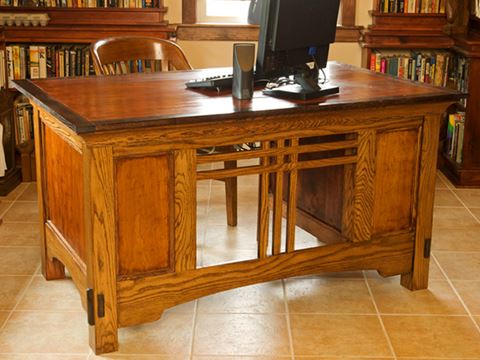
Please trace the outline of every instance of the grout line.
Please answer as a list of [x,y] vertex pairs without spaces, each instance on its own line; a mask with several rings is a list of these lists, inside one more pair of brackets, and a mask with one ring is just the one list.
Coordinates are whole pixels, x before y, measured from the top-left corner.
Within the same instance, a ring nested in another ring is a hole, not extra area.
[[465,203],[457,194],[456,192],[451,189],[451,191],[453,194],[464,207],[469,213],[476,221],[476,222],[480,224],[480,219],[478,218],[477,217]]
[[[15,202],[22,196],[28,187],[30,183],[25,183],[27,184],[21,192],[14,198],[10,200],[11,199],[4,199],[0,200],[0,203],[2,200],[6,202],[10,202],[10,204],[0,215],[0,219],[4,220],[3,219],[3,218],[6,214],[12,207]],[[19,186],[21,186],[22,182]]]
[[19,304],[23,299],[27,291],[30,287],[33,281],[38,270],[41,266],[42,265],[38,265],[35,270],[31,276],[30,280],[28,281],[26,285],[21,292],[16,303],[15,304],[13,308],[12,308],[4,321],[3,325],[0,328],[0,334],[3,332],[7,324],[13,315]]
[[285,309],[285,313],[287,325],[287,330],[288,334],[290,351],[291,355],[291,359],[293,360],[295,359],[295,355],[293,343],[293,338],[291,324],[290,314],[288,305],[286,288],[285,279],[281,279],[282,283],[283,294]]
[[192,322],[192,331],[191,336],[190,351],[188,357],[191,360],[193,360],[192,359],[194,355],[194,341],[195,337],[197,320],[198,308],[198,299],[196,299],[194,304],[194,308]]
[[389,335],[387,331],[381,315],[378,306],[376,302],[365,272],[363,272],[364,280],[376,311],[377,317],[380,323],[386,339],[392,355],[393,355],[394,359],[397,360],[397,356],[395,352],[394,348]]
[[478,324],[470,310],[457,290],[454,285],[450,278],[447,275],[445,271],[435,256],[432,253],[432,257],[436,264],[439,269],[447,280],[448,283],[464,308],[471,320],[473,321],[474,325],[480,334],[480,325]]

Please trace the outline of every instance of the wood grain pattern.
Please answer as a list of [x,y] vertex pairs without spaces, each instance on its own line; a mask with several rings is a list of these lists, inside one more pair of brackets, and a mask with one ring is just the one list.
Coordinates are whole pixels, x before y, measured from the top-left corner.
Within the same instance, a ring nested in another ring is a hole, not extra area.
[[[287,220],[286,247],[286,252],[291,252],[295,250],[295,229],[297,221],[297,191],[298,175],[298,171],[293,169],[288,176],[288,192],[286,216]],[[295,165],[298,161],[298,154],[295,153],[290,155],[288,161]],[[294,148],[298,147],[299,143],[299,138],[294,138],[290,140],[290,147]]]
[[[358,147],[358,160],[355,172],[355,189],[353,209],[353,237],[350,239],[355,242],[367,241],[371,238],[372,232],[372,221],[375,197],[376,159],[376,131],[361,131],[358,135],[359,146]],[[384,196],[384,192],[379,192],[380,196]]]
[[[269,239],[269,220],[270,214],[269,193],[270,181],[269,174],[265,173],[259,176],[258,208],[257,221],[257,234],[258,258],[262,259],[266,258]],[[260,160],[260,165],[267,166],[270,161],[269,157],[262,157]],[[270,142],[262,142],[262,148],[267,151],[271,146]]]
[[79,292],[83,307],[86,309],[86,296],[87,280],[86,275],[87,271],[85,262],[81,259],[75,251],[65,239],[53,223],[47,222],[45,227],[44,227],[46,235],[46,242],[48,249],[48,256],[58,261],[67,268]]
[[115,175],[117,220],[117,249],[118,275],[133,275],[151,271],[169,271],[173,260],[171,255],[173,239],[172,235],[173,227],[173,220],[170,215],[170,198],[173,191],[170,181],[170,156],[166,154],[160,154],[156,156],[151,156],[127,158],[116,158],[115,163],[116,177]]
[[121,326],[129,326],[158,318],[158,313],[163,309],[204,296],[217,292],[265,281],[269,281],[287,277],[321,273],[325,271],[340,271],[364,269],[378,269],[387,274],[401,273],[408,270],[411,265],[413,250],[413,233],[402,233],[386,238],[380,238],[367,242],[352,244],[346,243],[298,251],[293,253],[287,253],[261,260],[254,260],[237,263],[208,267],[173,275],[158,276],[140,280],[126,280],[118,282],[119,317]]
[[[277,99],[263,95],[260,91],[256,91],[252,100],[240,103],[231,101],[231,92],[185,91],[185,84],[188,80],[210,76],[222,70],[201,70],[186,72],[171,72],[140,75],[136,74],[111,77],[94,77],[47,80],[36,80],[32,83],[45,94],[66,106],[88,123],[92,127],[81,131],[97,131],[105,127],[112,129],[123,129],[131,127],[159,125],[163,124],[212,123],[216,121],[253,116],[258,117],[268,114],[318,112],[335,109],[342,109],[407,104],[415,104],[460,98],[460,94],[447,89],[428,87],[370,72],[370,71],[336,63],[329,63],[326,72],[331,86],[338,86],[342,89],[340,94],[306,102]],[[16,86],[21,92],[29,94],[28,85],[30,81],[18,81]],[[355,91],[358,83],[362,83],[362,91]],[[58,109],[59,118],[64,118],[62,109]],[[129,101],[125,101],[125,94],[129,94]],[[45,107],[49,108],[48,101],[44,101]],[[91,92],[92,87],[97,91]],[[37,92],[36,97],[42,96]]]
[[436,176],[435,172],[437,159],[440,123],[440,116],[429,115],[425,117],[423,129],[423,138],[421,152],[420,167],[418,185],[418,197],[416,213],[416,231],[414,257],[412,271],[402,275],[401,284],[411,290],[417,290],[426,289],[428,285],[429,264],[430,256],[426,257],[424,255],[425,239],[431,239],[432,235],[433,210]]
[[[281,171],[279,171],[274,174],[274,180],[272,184],[273,194],[273,213],[272,236],[272,254],[276,255],[280,254],[281,250],[282,230],[282,211],[284,180],[284,173]],[[275,156],[275,163],[280,166],[284,164],[284,156]],[[285,140],[278,140],[275,145],[276,148],[281,149],[285,147]]]
[[65,278],[65,268],[59,261],[54,259],[49,253],[47,242],[45,226],[47,218],[47,207],[45,173],[45,149],[44,145],[45,137],[44,126],[39,117],[39,109],[34,105],[33,112],[34,135],[35,143],[37,182],[37,201],[39,209],[40,235],[40,243],[42,267],[42,274],[47,280],[60,279]]
[[50,220],[59,230],[72,247],[78,254],[83,261],[86,261],[86,243],[84,231],[84,206],[83,197],[84,191],[82,154],[72,148],[58,135],[46,126],[44,140],[44,157],[46,195],[48,199],[46,210],[47,217],[46,220]]
[[[118,335],[116,273],[116,235],[114,170],[113,151],[108,146],[103,148],[87,148],[84,155],[85,165],[84,169],[86,182],[85,197],[88,256],[87,261],[87,286],[94,290],[94,317],[95,325],[89,327],[90,335],[90,345],[96,354],[115,351],[118,349]],[[100,317],[98,297],[103,295],[104,301],[104,315]]]
[[191,270],[196,268],[196,179],[195,175],[196,171],[195,150],[184,150],[175,152],[174,159],[175,184],[174,187],[175,219],[175,272],[181,272]]
[[[378,195],[375,196],[375,203],[373,213],[373,233],[377,234],[411,228],[413,219],[412,206],[414,198],[414,194],[419,155],[420,150],[418,148],[419,136],[419,128],[414,128],[401,131],[386,132],[378,135],[377,144],[378,153],[376,169],[375,190]],[[409,151],[405,151],[408,147]]]

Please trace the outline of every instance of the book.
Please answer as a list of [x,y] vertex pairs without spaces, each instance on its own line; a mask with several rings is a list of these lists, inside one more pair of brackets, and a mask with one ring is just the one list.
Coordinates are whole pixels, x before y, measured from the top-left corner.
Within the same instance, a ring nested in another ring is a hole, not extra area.
[[44,46],[40,46],[38,47],[39,63],[39,74],[40,78],[45,78],[47,77],[47,73],[46,52],[46,47]]
[[30,78],[32,79],[36,79],[40,78],[39,56],[38,46],[32,44],[29,48],[30,68]]

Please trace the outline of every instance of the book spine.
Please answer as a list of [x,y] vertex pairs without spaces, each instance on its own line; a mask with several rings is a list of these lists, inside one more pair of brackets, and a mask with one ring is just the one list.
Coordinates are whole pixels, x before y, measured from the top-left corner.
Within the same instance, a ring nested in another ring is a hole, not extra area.
[[39,62],[39,77],[42,78],[46,78],[47,76],[47,62],[46,47],[44,46],[39,46],[38,48]]
[[38,79],[40,76],[39,59],[39,55],[38,46],[32,45],[29,48],[30,68],[30,78],[33,79]]

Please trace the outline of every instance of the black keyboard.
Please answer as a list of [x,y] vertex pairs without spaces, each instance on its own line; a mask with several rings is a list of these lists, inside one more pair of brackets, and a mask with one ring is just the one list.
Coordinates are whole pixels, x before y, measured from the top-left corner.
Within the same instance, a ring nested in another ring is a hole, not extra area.
[[185,84],[187,88],[195,88],[218,89],[231,89],[233,82],[233,74],[227,75],[220,75],[187,81]]

